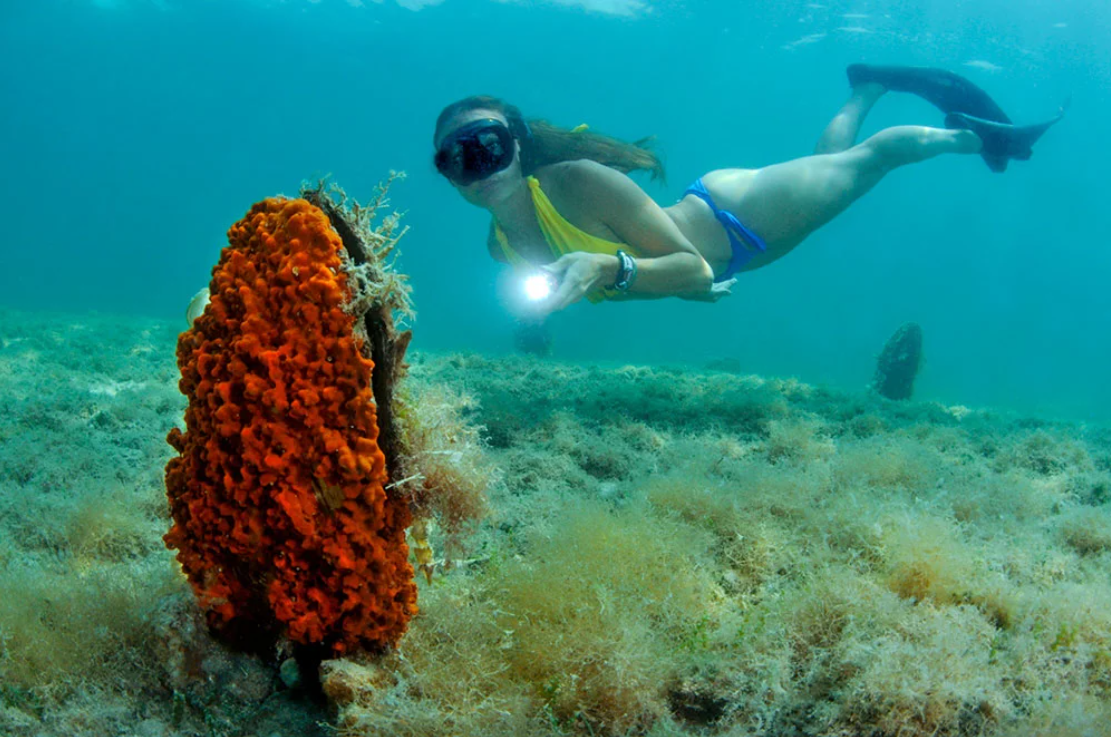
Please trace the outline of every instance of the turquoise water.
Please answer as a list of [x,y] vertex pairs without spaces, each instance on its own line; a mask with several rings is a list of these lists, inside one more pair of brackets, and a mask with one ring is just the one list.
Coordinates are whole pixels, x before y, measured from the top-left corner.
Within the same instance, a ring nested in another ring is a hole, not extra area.
[[[801,2],[753,3],[620,0],[385,2],[43,0],[0,8],[0,156],[5,220],[0,305],[26,310],[100,311],[175,320],[208,276],[229,225],[261,197],[295,192],[301,180],[331,174],[353,194],[364,197],[390,169],[406,170],[409,179],[392,192],[410,227],[400,265],[415,286],[417,349],[511,352],[511,319],[496,297],[499,267],[485,255],[486,214],[464,203],[431,167],[431,126],[441,106],[470,93],[500,94],[533,116],[631,138],[655,134],[669,170],[667,184],[643,183],[651,196],[668,205],[695,176],[713,168],[762,165],[806,154],[848,93],[843,67],[853,61],[943,66],[980,83],[1019,123],[1045,119],[1071,94],[1070,115],[1037,145],[1033,159],[996,176],[976,157],[948,157],[899,171],[786,259],[740,278],[733,297],[714,306],[677,301],[574,307],[553,320],[556,357],[573,361],[690,364],[735,357],[746,372],[786,376],[852,390],[864,388],[884,340],[906,320],[923,325],[927,358],[916,396],[972,406],[996,405],[1058,417],[1106,420],[1111,414],[1111,387],[1105,382],[1111,297],[1104,171],[1111,158],[1105,130],[1111,74],[1111,7],[1101,2]],[[889,95],[873,110],[863,133],[898,123],[940,124],[940,114],[918,99]]]

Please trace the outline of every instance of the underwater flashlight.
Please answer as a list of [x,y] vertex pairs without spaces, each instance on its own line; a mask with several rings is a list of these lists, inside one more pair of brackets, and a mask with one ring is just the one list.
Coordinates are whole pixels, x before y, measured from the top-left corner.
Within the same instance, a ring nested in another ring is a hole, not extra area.
[[523,284],[525,294],[529,300],[536,301],[542,300],[548,297],[554,289],[555,284],[553,278],[546,274],[536,274],[526,278]]

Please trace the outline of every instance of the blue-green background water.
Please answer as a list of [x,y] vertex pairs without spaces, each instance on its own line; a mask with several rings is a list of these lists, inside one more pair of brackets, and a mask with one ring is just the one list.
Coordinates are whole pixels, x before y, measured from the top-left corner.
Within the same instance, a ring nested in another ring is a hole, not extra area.
[[[431,167],[431,126],[441,106],[470,93],[500,94],[532,115],[630,138],[655,134],[668,166],[667,185],[644,184],[657,201],[669,205],[698,174],[726,166],[754,167],[810,153],[819,133],[847,96],[843,67],[852,61],[938,65],[966,75],[988,90],[1019,123],[1048,118],[1071,93],[1071,113],[1037,145],[1034,158],[993,175],[977,157],[946,157],[899,171],[783,261],[741,277],[733,297],[715,305],[662,302],[574,307],[553,320],[558,357],[588,361],[699,363],[724,356],[739,359],[745,370],[852,388],[866,385],[879,347],[900,324],[913,319],[924,327],[927,356],[917,395],[953,404],[996,405],[1069,417],[1110,419],[1111,303],[1107,192],[1111,6],[1101,0],[1014,0],[776,3],[575,0],[504,3],[487,0],[451,0],[413,10],[387,2],[206,0],[44,0],[0,5],[0,183],[4,217],[0,304],[17,308],[130,313],[176,318],[208,276],[229,225],[265,195],[295,192],[300,180],[329,174],[361,198],[392,168],[409,172],[392,193],[410,228],[400,266],[411,275],[418,309],[417,349],[511,351],[511,319],[497,297],[500,268],[484,251],[488,215],[464,203]],[[941,123],[937,111],[913,97],[889,95],[873,110],[863,133],[898,123]]]

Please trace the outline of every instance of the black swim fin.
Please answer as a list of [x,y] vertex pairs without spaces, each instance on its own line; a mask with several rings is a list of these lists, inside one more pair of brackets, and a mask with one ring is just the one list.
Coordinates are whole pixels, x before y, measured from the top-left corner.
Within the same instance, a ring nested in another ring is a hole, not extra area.
[[851,86],[869,82],[879,83],[890,91],[905,92],[917,95],[932,104],[944,113],[962,113],[986,120],[1010,124],[1010,119],[988,94],[968,79],[942,69],[904,66],[883,66],[863,64],[852,64],[846,69]]
[[931,103],[946,115],[945,127],[973,130],[983,141],[982,158],[993,172],[1005,172],[1009,159],[1027,160],[1032,154],[1032,146],[1048,128],[1060,120],[1068,106],[1067,100],[1055,118],[1043,123],[1025,126],[1015,126],[995,101],[983,90],[968,79],[942,69],[922,67],[852,64],[846,69],[851,86],[872,82],[884,86],[887,90],[914,94]]
[[958,112],[950,113],[945,120],[946,127],[972,130],[983,142],[982,156],[992,171],[1001,172],[1005,170],[1009,159],[1027,160],[1031,157],[1033,144],[1053,125],[1063,117],[1065,109],[1063,106],[1061,110],[1053,119],[1041,123],[1021,126],[997,122]]

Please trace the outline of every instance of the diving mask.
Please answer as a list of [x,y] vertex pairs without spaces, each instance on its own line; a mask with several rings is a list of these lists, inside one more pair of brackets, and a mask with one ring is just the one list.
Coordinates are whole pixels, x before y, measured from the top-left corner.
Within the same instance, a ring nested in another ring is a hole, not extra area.
[[481,180],[507,168],[513,162],[515,151],[514,138],[506,124],[494,119],[483,119],[466,124],[447,135],[441,143],[434,159],[437,170],[457,185],[465,186]]

